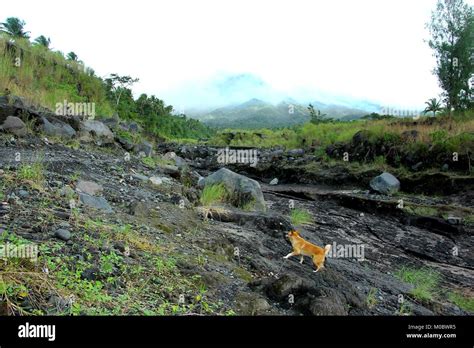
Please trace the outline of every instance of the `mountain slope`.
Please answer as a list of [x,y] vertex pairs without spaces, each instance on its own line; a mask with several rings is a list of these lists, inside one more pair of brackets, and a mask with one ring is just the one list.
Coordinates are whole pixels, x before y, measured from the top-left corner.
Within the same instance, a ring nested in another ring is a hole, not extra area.
[[[290,99],[276,104],[272,104],[255,98],[241,104],[227,106],[205,113],[198,114],[191,116],[196,118],[210,126],[220,128],[240,128],[244,129],[286,127],[304,123],[310,120],[309,112],[307,106],[296,102]],[[319,102],[313,102],[312,105],[323,113],[332,118],[349,120],[359,118],[369,113],[368,111],[362,110],[341,105],[326,104]]]

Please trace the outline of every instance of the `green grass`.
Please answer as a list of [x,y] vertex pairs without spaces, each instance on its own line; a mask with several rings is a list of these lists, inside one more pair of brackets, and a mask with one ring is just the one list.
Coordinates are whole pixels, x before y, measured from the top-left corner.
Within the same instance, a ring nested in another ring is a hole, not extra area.
[[106,97],[106,92],[100,79],[90,69],[84,72],[84,67],[80,63],[66,60],[61,52],[53,52],[37,45],[32,45],[27,39],[15,39],[15,45],[23,52],[20,67],[16,66],[12,54],[7,51],[8,36],[0,35],[0,92],[8,88],[12,95],[21,96],[29,101],[49,108],[54,111],[57,103],[62,103],[65,99],[69,102],[94,102],[96,106],[96,113],[100,115],[112,115],[113,111],[111,105]]
[[413,206],[407,205],[402,209],[404,210],[408,213],[413,215],[429,217],[434,216],[438,216],[439,214],[438,210],[434,208],[425,206]]
[[414,286],[410,293],[415,298],[421,301],[427,302],[432,300],[437,297],[438,293],[438,287],[440,279],[440,274],[432,270],[425,268],[418,269],[409,267],[402,267],[395,275],[401,280]]
[[369,309],[370,309],[376,306],[378,302],[377,295],[377,289],[375,288],[371,288],[368,293],[366,300],[366,303]]
[[460,308],[464,310],[469,312],[474,313],[474,298],[466,296],[458,292],[453,292],[448,293],[448,297],[450,301],[454,303]]
[[290,214],[291,223],[295,226],[301,226],[299,225],[309,224],[313,222],[313,219],[309,211],[295,208],[294,210],[293,208]]
[[143,157],[141,160],[144,165],[152,169],[155,169],[157,166],[162,165],[162,166],[167,165],[174,165],[174,161],[170,160],[166,160],[160,157],[159,157],[153,156],[155,157]]
[[30,164],[24,164],[19,167],[17,173],[17,178],[20,180],[31,184],[31,186],[35,188],[39,188],[43,187],[45,179],[43,163],[40,161]]
[[226,187],[222,184],[217,184],[213,185],[209,185],[204,188],[201,194],[200,200],[201,204],[205,206],[209,206],[216,203],[220,203],[225,201],[227,194]]

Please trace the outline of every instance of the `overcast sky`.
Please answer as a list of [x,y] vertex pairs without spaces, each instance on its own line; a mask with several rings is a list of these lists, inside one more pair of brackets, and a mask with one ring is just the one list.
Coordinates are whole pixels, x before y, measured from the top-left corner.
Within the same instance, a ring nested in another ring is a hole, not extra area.
[[140,83],[134,87],[134,94],[143,92],[155,95],[174,105],[186,103],[194,88],[196,92],[206,88],[217,74],[252,74],[264,80],[274,90],[294,98],[317,96],[319,92],[371,100],[387,106],[420,107],[426,100],[439,94],[436,78],[431,74],[435,62],[430,49],[424,41],[429,36],[425,27],[436,0],[219,0],[83,0],[79,1],[61,0],[16,0],[2,2],[0,22],[11,15],[25,20],[33,38],[43,34],[51,38],[53,48],[65,52],[73,51],[100,76],[116,73],[140,78]]

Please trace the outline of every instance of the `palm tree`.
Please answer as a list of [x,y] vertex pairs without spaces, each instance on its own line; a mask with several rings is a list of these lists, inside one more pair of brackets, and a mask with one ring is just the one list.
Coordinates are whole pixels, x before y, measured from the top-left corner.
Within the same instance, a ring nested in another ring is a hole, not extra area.
[[50,38],[47,38],[43,35],[42,35],[35,39],[34,43],[38,45],[42,46],[48,49],[50,48],[51,41]]
[[22,38],[29,39],[29,32],[25,31],[24,30],[25,22],[15,17],[8,17],[4,23],[0,23],[0,32],[6,33],[7,34],[15,38]]
[[436,116],[436,113],[443,110],[443,108],[440,101],[439,101],[435,98],[430,99],[424,103],[428,106],[424,109],[424,113],[433,112],[433,116]]
[[72,61],[76,61],[77,63],[78,59],[78,56],[73,52],[69,52],[67,55],[67,59]]

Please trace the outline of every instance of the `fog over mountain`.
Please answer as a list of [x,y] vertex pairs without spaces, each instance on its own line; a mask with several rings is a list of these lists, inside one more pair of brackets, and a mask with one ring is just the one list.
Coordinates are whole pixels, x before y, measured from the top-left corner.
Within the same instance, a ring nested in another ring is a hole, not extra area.
[[275,88],[258,76],[248,73],[233,74],[229,73],[220,73],[206,80],[184,83],[173,90],[168,91],[165,95],[166,100],[175,106],[177,112],[183,111],[191,116],[199,115],[219,108],[239,105],[253,99],[257,99],[273,105],[283,102],[306,105],[310,103],[319,103],[327,106],[332,105],[363,110],[369,112],[378,112],[382,107],[374,101],[356,99],[346,96],[333,94],[325,91],[306,88],[301,88],[290,90],[283,90]]
[[309,113],[307,107],[310,103],[317,109],[329,117],[348,120],[357,118],[373,112],[379,112],[384,108],[374,101],[356,99],[319,90],[311,90],[307,88],[303,88],[286,91],[275,88],[258,76],[249,73],[233,74],[221,73],[205,81],[200,81],[194,84],[189,83],[181,86],[166,97],[174,106],[176,114],[182,113],[216,127],[242,127],[246,128],[267,127],[281,127],[304,123],[309,120]]

